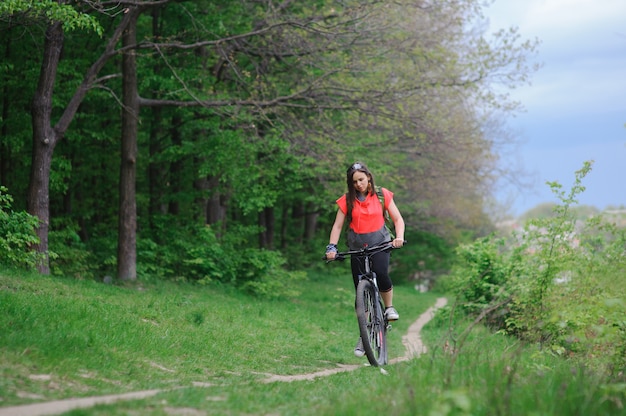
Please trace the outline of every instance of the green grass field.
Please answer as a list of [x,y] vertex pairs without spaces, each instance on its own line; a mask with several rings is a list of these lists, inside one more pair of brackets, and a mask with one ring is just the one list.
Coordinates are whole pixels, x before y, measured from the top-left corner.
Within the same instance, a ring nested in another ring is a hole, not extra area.
[[[118,286],[86,281],[10,273],[0,273],[0,408],[70,398],[96,396],[152,389],[164,390],[151,397],[67,412],[72,415],[154,415],[187,414],[245,415],[256,414],[307,415],[333,414],[352,415],[392,414],[397,415],[624,415],[624,391],[606,390],[601,377],[585,372],[562,359],[538,353],[530,347],[521,347],[512,339],[476,329],[458,355],[442,346],[448,323],[436,318],[425,327],[423,335],[429,346],[429,353],[413,360],[387,366],[386,373],[369,366],[312,380],[265,383],[269,375],[297,375],[366,362],[366,358],[354,358],[352,351],[358,335],[351,280],[346,267],[330,265],[320,271],[310,273],[307,280],[298,283],[299,297],[269,301],[247,296],[229,288],[167,283]],[[438,294],[419,294],[410,286],[396,286],[394,303],[402,315],[389,334],[390,358],[405,355],[402,336],[423,311],[434,304]]]

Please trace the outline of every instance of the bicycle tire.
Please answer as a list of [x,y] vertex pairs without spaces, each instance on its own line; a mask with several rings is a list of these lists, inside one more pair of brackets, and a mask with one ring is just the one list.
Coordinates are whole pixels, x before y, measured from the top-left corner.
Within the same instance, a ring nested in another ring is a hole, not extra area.
[[384,318],[382,305],[376,301],[375,291],[377,290],[371,281],[364,279],[359,282],[356,293],[356,312],[362,341],[364,350],[370,364],[374,366],[381,366],[387,364],[386,324]]

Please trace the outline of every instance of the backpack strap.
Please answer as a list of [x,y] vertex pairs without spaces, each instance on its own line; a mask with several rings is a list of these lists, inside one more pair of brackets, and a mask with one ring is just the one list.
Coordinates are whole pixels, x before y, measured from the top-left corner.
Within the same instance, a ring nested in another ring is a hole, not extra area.
[[392,222],[388,211],[385,206],[385,199],[383,191],[381,186],[376,186],[375,189],[377,195],[382,207],[384,220],[385,220],[385,225],[390,234],[391,238],[394,239],[395,237],[391,230],[392,230]]
[[385,207],[385,199],[383,191],[381,186],[375,186],[375,191],[381,204],[383,212],[383,216],[384,216],[386,221],[389,220],[389,214]]

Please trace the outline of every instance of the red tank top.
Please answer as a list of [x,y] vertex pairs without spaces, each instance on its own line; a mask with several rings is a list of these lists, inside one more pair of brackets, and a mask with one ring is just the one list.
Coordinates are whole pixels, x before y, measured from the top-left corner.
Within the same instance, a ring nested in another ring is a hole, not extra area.
[[[368,195],[364,201],[355,200],[352,212],[352,219],[349,226],[355,233],[360,234],[375,232],[381,229],[385,225],[384,220],[382,207],[377,195],[374,193]],[[347,198],[344,193],[336,202],[343,213],[347,215]],[[389,205],[393,198],[393,193],[385,188],[382,188],[385,204],[385,209],[388,209]]]

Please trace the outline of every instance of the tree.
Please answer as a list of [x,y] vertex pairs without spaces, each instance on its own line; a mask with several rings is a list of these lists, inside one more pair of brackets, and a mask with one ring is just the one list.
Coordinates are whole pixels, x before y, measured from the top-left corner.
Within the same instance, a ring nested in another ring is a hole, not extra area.
[[136,235],[137,223],[136,190],[137,142],[139,112],[140,108],[137,87],[137,73],[135,51],[133,47],[136,43],[136,24],[140,9],[136,7],[130,7],[126,13],[129,18],[128,24],[123,32],[122,41],[122,46],[124,50],[122,62],[122,92],[123,102],[122,113],[120,187],[120,200],[118,234],[118,278],[125,280],[136,280]]
[[[38,124],[37,139],[52,134],[52,146],[36,149],[31,193],[43,196],[33,207],[47,221],[48,182],[53,149],[68,127],[87,97],[86,92],[97,87],[122,106],[121,137],[120,203],[117,264],[120,277],[134,279],[137,210],[150,227],[158,227],[157,215],[171,214],[185,225],[199,218],[210,225],[257,226],[260,246],[274,247],[273,236],[282,235],[281,247],[292,234],[295,241],[315,236],[318,220],[335,207],[330,202],[344,188],[341,165],[364,158],[397,193],[413,226],[446,222],[469,227],[481,221],[481,194],[485,192],[496,159],[491,141],[481,130],[487,116],[481,107],[513,108],[495,98],[486,87],[495,74],[517,81],[516,70],[523,79],[525,69],[518,65],[533,45],[515,46],[515,33],[503,34],[507,42],[492,47],[479,36],[469,37],[464,24],[480,9],[474,0],[426,5],[419,2],[322,1],[310,2],[181,1],[128,1],[119,3],[76,2],[99,19],[107,36],[94,47],[82,49],[76,36],[64,55],[67,65],[77,62],[76,71],[63,74],[78,87],[54,123],[53,110],[32,116]],[[91,116],[100,119],[90,129],[119,124],[118,116],[108,110]],[[37,95],[49,103],[56,74],[47,71],[45,87]],[[57,68],[60,56],[46,44],[51,56],[45,68]],[[73,79],[82,62],[90,62],[81,81]],[[76,149],[84,162],[96,162],[83,156],[88,150]],[[111,187],[115,177],[101,179]],[[97,201],[95,190],[85,189]],[[59,26],[53,33],[65,34]],[[64,45],[62,37],[53,44]],[[298,226],[298,232],[284,231]],[[280,223],[281,233],[273,230]]]
[[[49,205],[49,191],[50,171],[54,149],[58,142],[62,138],[74,116],[81,101],[98,71],[110,55],[106,53],[91,67],[81,85],[57,122],[52,124],[52,101],[56,77],[64,39],[64,29],[87,28],[97,31],[102,30],[94,19],[77,11],[63,2],[34,4],[11,0],[5,3],[0,15],[22,13],[27,20],[43,21],[47,24],[40,75],[32,104],[32,132],[33,143],[31,171],[28,194],[28,212],[40,219],[37,231],[39,242],[35,247],[36,251],[47,257],[48,249]],[[40,273],[49,274],[49,259],[45,257],[38,267]],[[113,45],[109,44],[108,53]]]

